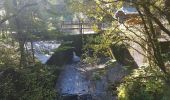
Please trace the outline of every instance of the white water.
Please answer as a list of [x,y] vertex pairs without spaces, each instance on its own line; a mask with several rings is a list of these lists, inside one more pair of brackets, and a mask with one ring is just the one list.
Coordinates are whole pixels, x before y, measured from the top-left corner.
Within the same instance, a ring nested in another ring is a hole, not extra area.
[[58,91],[62,94],[88,94],[90,90],[89,86],[89,82],[85,76],[83,72],[80,71],[76,64],[72,64],[70,65],[66,65],[64,70],[61,74],[58,81],[57,87]]
[[[60,44],[55,41],[35,41],[37,42],[33,42],[33,47],[35,55],[36,58],[43,64],[45,64],[52,55],[54,52],[53,51],[58,48],[61,44]],[[31,48],[31,44],[29,43],[28,42],[26,46],[30,51]]]
[[80,56],[79,58],[76,54],[76,52],[73,52],[73,56],[72,61],[75,62],[79,62],[80,60]]

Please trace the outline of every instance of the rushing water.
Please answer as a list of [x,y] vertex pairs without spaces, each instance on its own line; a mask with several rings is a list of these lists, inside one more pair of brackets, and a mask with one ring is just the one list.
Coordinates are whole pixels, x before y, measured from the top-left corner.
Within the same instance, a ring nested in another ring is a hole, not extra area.
[[100,70],[106,67],[106,65],[105,64],[93,65],[89,65],[81,63],[79,63],[80,59],[78,56],[77,57],[74,51],[73,53],[73,60],[72,58],[73,63],[64,66],[64,70],[62,71],[60,75],[56,86],[57,90],[61,95],[64,99],[59,99],[62,100],[106,100],[115,100],[117,99],[107,92],[108,82],[115,82],[118,80],[123,79],[121,78],[125,75],[121,73],[123,72],[123,70],[122,66],[117,63],[115,63],[114,67],[107,70],[106,71],[107,74],[103,75],[102,75],[101,79],[97,80],[94,80],[93,78],[94,76],[93,72],[95,72],[98,70]]
[[89,93],[89,82],[84,74],[84,72],[80,71],[80,70],[77,65],[78,64],[72,64],[70,65],[66,65],[64,71],[62,72],[58,81],[57,87],[58,91],[62,94],[87,94]]
[[80,61],[80,57],[77,56],[75,52],[73,52],[72,64],[66,65],[65,64],[63,72],[60,75],[59,79],[57,83],[57,89],[58,91],[65,99],[62,100],[93,100],[91,99],[90,90],[90,82],[87,77],[86,73],[82,69],[78,63]]

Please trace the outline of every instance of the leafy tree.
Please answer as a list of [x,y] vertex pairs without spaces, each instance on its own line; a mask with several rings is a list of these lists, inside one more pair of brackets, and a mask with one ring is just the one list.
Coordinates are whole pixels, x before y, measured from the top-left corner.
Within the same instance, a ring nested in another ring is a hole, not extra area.
[[[123,89],[121,85],[120,88],[119,93],[126,92],[127,96],[123,94],[125,98],[121,99],[121,95],[119,100],[130,100],[137,99],[142,100],[146,99],[151,100],[155,100],[157,96],[161,99],[167,96],[161,94],[167,94],[165,88],[169,88],[167,84],[169,83],[169,70],[167,66],[165,66],[165,57],[163,57],[161,50],[161,45],[159,39],[159,33],[161,33],[156,30],[158,29],[168,36],[170,31],[168,27],[169,27],[169,1],[167,0],[114,0],[88,0],[81,2],[74,0],[72,8],[76,11],[81,12],[89,18],[96,25],[103,23],[107,26],[103,31],[101,28],[98,28],[97,31],[102,33],[102,37],[104,38],[99,41],[105,41],[96,44],[101,46],[98,47],[106,46],[103,44],[106,40],[111,41],[107,45],[108,47],[112,45],[122,44],[126,46],[126,48],[134,50],[144,56],[148,60],[148,64],[147,68],[141,69],[137,69],[138,76],[134,78],[135,74],[129,75],[130,79],[124,80],[127,82],[122,83]],[[119,19],[115,18],[115,14],[118,9],[124,5],[125,2],[129,4],[137,9],[139,15],[133,19],[128,19],[120,25]],[[138,45],[141,49],[141,50],[134,48],[132,44]],[[148,70],[145,75],[139,71],[145,71]],[[75,8],[74,5],[79,5],[79,9]],[[160,84],[160,88],[156,86],[159,86],[156,84]],[[128,85],[128,81],[130,81],[130,85]],[[136,92],[139,88],[140,92]],[[153,73],[153,78],[150,78]],[[124,29],[120,28],[124,26]],[[150,85],[153,84],[153,86]]]
[[[37,62],[32,63],[34,59],[29,59],[33,57],[28,53],[25,47],[25,46],[27,42],[31,42],[35,40],[44,39],[43,37],[47,37],[46,36],[50,37],[51,33],[52,34],[54,38],[54,32],[58,34],[56,25],[51,24],[53,20],[49,20],[50,16],[54,17],[51,19],[55,19],[55,16],[48,14],[47,8],[44,7],[49,7],[51,10],[51,5],[46,1],[41,0],[37,1],[31,0],[4,0],[3,5],[1,5],[3,10],[5,11],[5,14],[1,16],[0,31],[0,82],[0,99],[3,100],[21,100],[25,99],[38,100],[36,99],[48,100],[55,99],[57,92],[56,94],[55,87],[55,82],[57,78],[58,73],[56,67],[51,67],[44,65],[40,64]],[[44,10],[44,14],[40,13]],[[32,50],[33,52],[33,47]]]
[[[122,43],[126,45],[126,47],[128,47],[134,49],[130,45],[131,42],[138,44],[143,50],[144,51],[148,52],[148,55],[145,54],[137,50],[135,51],[137,51],[148,58],[166,74],[166,70],[161,53],[159,39],[158,34],[156,30],[158,28],[154,27],[157,26],[168,35],[169,34],[168,30],[162,21],[163,19],[165,23],[168,19],[166,21],[165,15],[160,13],[160,11],[155,9],[161,8],[160,9],[162,12],[164,8],[165,10],[165,2],[163,1],[154,1],[156,0],[148,1],[135,1],[130,3],[135,7],[136,7],[139,13],[139,17],[137,18],[143,23],[141,24],[133,25],[133,27],[128,26],[126,23],[122,24],[128,31],[126,32],[119,28],[118,20],[114,17],[116,10],[122,6],[123,6],[124,2],[130,2],[125,0],[117,0],[116,2],[111,0],[106,0],[108,1],[102,0],[94,0],[92,1],[88,1],[85,3],[83,3],[75,1],[76,3],[73,3],[73,5],[77,3],[80,4],[81,7],[78,10],[86,15],[90,18],[95,19],[91,21],[95,22],[93,23],[98,22],[95,24],[104,23],[108,23],[109,28],[108,26],[106,30],[107,31],[102,32],[105,34],[106,37],[112,36],[109,38],[112,42],[109,43]],[[150,47],[149,49],[144,45],[148,45]],[[162,5],[159,8],[158,5]],[[111,38],[111,37],[115,37],[116,38]],[[154,17],[159,16],[156,18]],[[140,34],[137,33],[140,32]],[[133,39],[136,38],[138,39]]]

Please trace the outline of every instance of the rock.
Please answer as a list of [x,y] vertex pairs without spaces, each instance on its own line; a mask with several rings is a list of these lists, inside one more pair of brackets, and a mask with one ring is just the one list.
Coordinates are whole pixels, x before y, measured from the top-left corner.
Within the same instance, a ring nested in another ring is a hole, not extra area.
[[78,96],[73,94],[65,94],[67,95],[62,95],[61,98],[61,100],[78,100]]
[[78,95],[78,100],[93,100],[92,97],[92,95],[90,94],[84,94],[79,96]]
[[[73,54],[73,48],[67,48],[69,49],[58,50],[57,50],[47,62],[46,64],[49,65],[54,65],[61,66],[65,64],[68,64],[72,62]],[[60,49],[60,47],[58,48]]]

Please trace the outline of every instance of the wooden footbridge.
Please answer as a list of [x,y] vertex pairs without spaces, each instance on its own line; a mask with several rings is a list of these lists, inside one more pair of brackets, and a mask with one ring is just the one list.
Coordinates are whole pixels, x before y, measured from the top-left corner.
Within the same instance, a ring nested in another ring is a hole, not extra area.
[[[63,32],[69,33],[80,34],[94,34],[98,33],[93,30],[93,26],[94,24],[92,22],[88,21],[63,21],[59,23],[61,25],[59,25],[60,27],[60,31]],[[104,28],[104,24],[100,24],[102,25],[98,25],[98,29],[99,27],[100,29]]]

